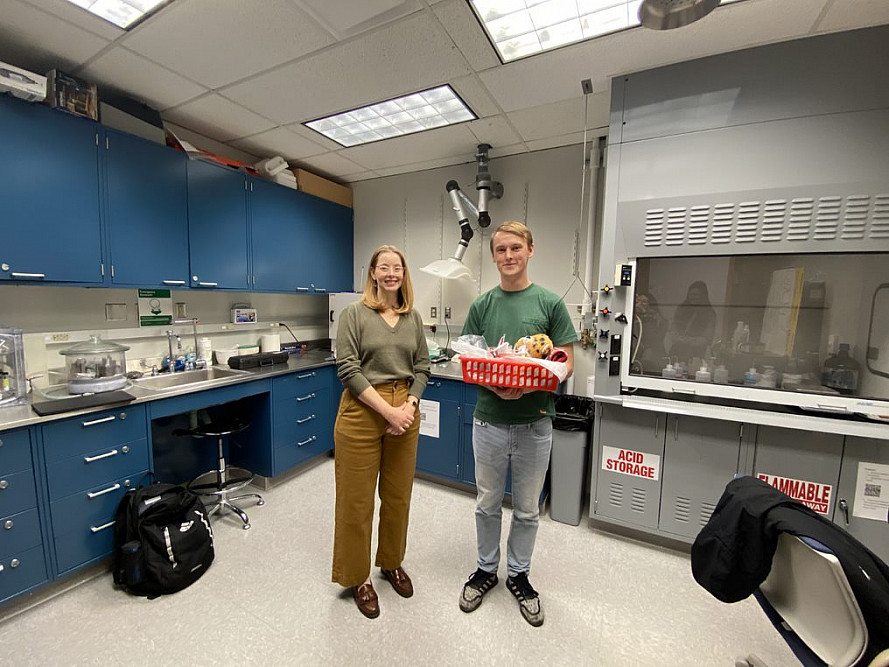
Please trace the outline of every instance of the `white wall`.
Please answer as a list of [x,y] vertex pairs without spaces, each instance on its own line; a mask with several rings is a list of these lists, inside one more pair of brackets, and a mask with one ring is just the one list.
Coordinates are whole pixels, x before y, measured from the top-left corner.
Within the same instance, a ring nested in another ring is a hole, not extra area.
[[[579,306],[582,302],[587,212],[581,209],[581,188],[584,174],[582,144],[528,154],[492,159],[488,166],[492,177],[504,185],[504,197],[489,204],[492,226],[481,231],[472,220],[475,233],[464,258],[478,282],[445,281],[421,272],[419,268],[434,260],[452,256],[457,247],[460,231],[445,188],[448,180],[456,180],[469,198],[477,202],[474,180],[477,169],[475,161],[462,165],[360,182],[353,185],[355,204],[355,275],[362,278],[355,288],[361,291],[370,255],[380,244],[393,244],[405,251],[416,294],[416,306],[425,322],[440,325],[436,340],[444,345],[444,307],[452,307],[451,336],[458,335],[470,304],[478,295],[499,283],[499,276],[491,258],[489,247],[490,234],[505,220],[525,221],[534,233],[535,251],[529,270],[531,280],[563,297],[576,324],[579,320]],[[576,375],[579,379],[574,393],[584,394],[586,376],[592,367],[592,347],[586,354],[576,345]],[[430,306],[438,307],[438,317],[433,319],[430,314]],[[587,184],[583,199],[588,200],[589,188]],[[597,285],[586,285],[594,291]]]

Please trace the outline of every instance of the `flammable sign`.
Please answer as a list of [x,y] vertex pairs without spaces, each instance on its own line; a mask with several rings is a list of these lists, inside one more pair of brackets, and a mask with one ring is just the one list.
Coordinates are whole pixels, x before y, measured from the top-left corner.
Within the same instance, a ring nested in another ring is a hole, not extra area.
[[832,486],[830,485],[761,473],[757,473],[756,477],[820,514],[827,515],[829,510],[832,491]]

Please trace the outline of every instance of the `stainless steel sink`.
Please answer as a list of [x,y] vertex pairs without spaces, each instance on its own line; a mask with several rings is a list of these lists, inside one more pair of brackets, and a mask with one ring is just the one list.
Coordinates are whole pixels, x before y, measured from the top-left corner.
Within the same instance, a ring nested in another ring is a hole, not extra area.
[[239,376],[250,375],[248,371],[217,367],[180,372],[172,374],[166,373],[155,376],[147,376],[134,380],[135,385],[152,390],[161,390]]

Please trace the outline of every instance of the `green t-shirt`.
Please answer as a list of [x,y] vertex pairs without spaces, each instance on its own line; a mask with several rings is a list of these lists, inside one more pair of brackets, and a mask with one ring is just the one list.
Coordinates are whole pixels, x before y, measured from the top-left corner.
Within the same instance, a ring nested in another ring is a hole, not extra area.
[[[484,336],[489,346],[497,345],[502,335],[513,346],[520,337],[541,333],[546,333],[557,347],[578,341],[578,337],[564,302],[555,294],[533,283],[522,291],[508,292],[497,286],[476,299],[471,306],[462,331],[463,335],[474,334]],[[516,400],[503,400],[491,391],[478,386],[478,397],[474,416],[480,420],[497,424],[520,424],[533,422],[545,416],[554,417],[554,404],[551,392],[539,391],[529,393]]]

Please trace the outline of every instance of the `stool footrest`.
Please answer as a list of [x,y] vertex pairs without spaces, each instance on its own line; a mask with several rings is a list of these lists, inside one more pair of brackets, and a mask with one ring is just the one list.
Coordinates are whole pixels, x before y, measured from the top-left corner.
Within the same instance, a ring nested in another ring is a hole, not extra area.
[[225,472],[226,481],[220,486],[218,482],[218,471],[214,470],[208,471],[196,477],[187,484],[188,490],[198,495],[211,495],[238,490],[249,484],[254,479],[254,474],[243,468],[228,466]]

